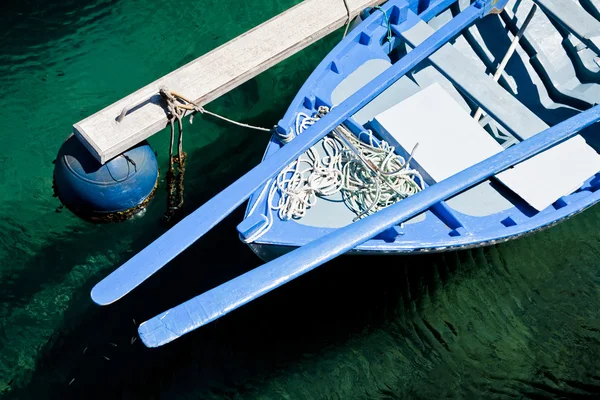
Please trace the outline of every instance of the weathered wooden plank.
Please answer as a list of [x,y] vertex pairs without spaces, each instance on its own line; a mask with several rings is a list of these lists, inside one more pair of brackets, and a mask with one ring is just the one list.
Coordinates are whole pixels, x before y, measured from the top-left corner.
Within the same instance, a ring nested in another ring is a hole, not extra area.
[[[185,95],[201,105],[205,104],[231,90],[340,27],[346,22],[348,13],[344,0],[305,0],[305,1],[146,86],[74,125],[73,132],[102,164],[164,128],[167,122],[166,114],[160,103],[158,92],[159,87],[164,85]],[[385,2],[382,0],[346,0],[351,16],[355,16],[366,7]],[[124,108],[141,103],[120,122],[116,120]]]

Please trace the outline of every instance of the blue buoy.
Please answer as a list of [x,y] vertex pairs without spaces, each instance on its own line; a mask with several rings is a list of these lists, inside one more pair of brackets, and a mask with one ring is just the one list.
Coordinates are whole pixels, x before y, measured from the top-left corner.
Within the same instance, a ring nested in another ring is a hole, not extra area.
[[54,178],[55,193],[63,204],[75,214],[85,219],[96,221],[107,221],[124,220],[143,209],[154,194],[158,183],[158,164],[154,153],[147,142],[141,143],[102,165],[98,162],[75,136],[71,135],[63,144],[60,149],[55,163]]

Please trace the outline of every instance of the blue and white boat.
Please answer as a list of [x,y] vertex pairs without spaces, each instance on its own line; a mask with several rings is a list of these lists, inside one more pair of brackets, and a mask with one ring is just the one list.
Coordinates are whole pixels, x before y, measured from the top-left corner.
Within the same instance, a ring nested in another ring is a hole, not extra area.
[[[527,53],[520,46],[497,84],[486,71],[497,66],[511,44],[509,31],[518,31],[533,3],[524,1],[517,4],[508,2],[504,16],[490,16],[480,21],[452,43],[447,44],[387,89],[344,123],[349,132],[364,142],[383,139],[394,145],[399,156],[407,159],[415,143],[419,143],[409,167],[423,177],[425,190],[437,181],[433,174],[443,178],[542,131],[568,115],[574,115],[585,100],[572,96],[550,96],[554,88],[551,80],[536,72]],[[409,254],[445,251],[488,245],[516,238],[555,224],[595,204],[600,198],[600,166],[596,149],[579,136],[554,150],[555,154],[544,154],[520,167],[518,182],[512,177],[496,176],[447,199],[442,200],[402,225],[386,231],[351,250],[350,254]],[[302,120],[315,115],[321,106],[334,107],[404,56],[461,8],[459,4],[437,16],[435,3],[424,9],[421,3],[392,0],[380,8],[363,13],[366,19],[330,52],[303,85],[277,128],[282,135],[274,135],[267,147],[264,160],[282,148],[286,136],[295,136]],[[241,237],[262,259],[269,260],[351,223],[359,216],[347,200],[361,191],[338,191],[334,195],[318,196],[308,182],[312,173],[322,176],[324,165],[311,162],[312,155],[304,155],[297,168],[305,171],[302,177],[292,176],[295,165],[279,176],[279,186],[268,196],[270,188],[278,184],[270,182],[252,195],[244,221],[238,228]],[[539,11],[533,15],[528,29],[540,36],[540,27],[549,31],[542,39],[548,43],[551,34],[562,37],[544,13]],[[587,108],[600,100],[600,85],[587,83]],[[312,150],[322,157],[333,147],[323,139]],[[480,106],[490,115],[475,121],[472,117]],[[286,208],[297,206],[294,202],[301,203],[294,219]],[[522,42],[536,40],[526,31]],[[570,61],[564,49],[566,60],[553,55],[555,61]],[[579,162],[583,169],[580,174],[573,170]],[[347,163],[354,163],[353,154],[347,154]],[[578,5],[570,1],[564,5],[576,9]],[[401,144],[390,132],[403,136]],[[455,129],[474,134],[457,135]],[[533,89],[539,93],[519,93]],[[332,191],[326,182],[324,191]],[[398,194],[390,202],[403,198]],[[568,7],[562,12],[572,14]],[[367,177],[374,185],[375,178]],[[482,38],[495,38],[489,42]],[[552,101],[558,97],[562,103]]]
[[475,2],[451,0],[389,0],[385,5],[365,11],[362,19],[316,68],[297,94],[269,142],[262,162],[192,213],[94,287],[91,295],[96,304],[109,305],[129,293],[249,199],[245,217],[238,227],[239,236],[262,258],[271,261],[142,323],[138,330],[143,343],[150,347],[161,346],[220,317],[342,254],[399,255],[456,250],[498,243],[546,228],[585,210],[600,200],[600,138],[596,133],[600,116],[600,58],[600,24],[594,16],[600,14],[591,1],[551,0],[479,0]]

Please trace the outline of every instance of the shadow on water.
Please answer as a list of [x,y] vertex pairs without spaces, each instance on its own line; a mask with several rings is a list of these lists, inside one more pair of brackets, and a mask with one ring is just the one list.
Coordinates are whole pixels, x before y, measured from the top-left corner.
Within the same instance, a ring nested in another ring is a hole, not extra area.
[[[398,309],[410,312],[410,307],[442,287],[459,262],[448,268],[445,258],[470,257],[466,254],[440,256],[408,257],[398,260],[390,259],[375,273],[358,260],[342,258],[214,323],[167,346],[157,349],[146,349],[137,341],[131,345],[132,338],[137,337],[134,322],[138,323],[172,306],[258,265],[259,260],[231,234],[242,214],[238,212],[191,248],[150,281],[114,306],[101,309],[89,306],[85,319],[65,324],[64,329],[46,346],[30,385],[26,388],[14,390],[9,398],[41,398],[52,392],[52,398],[157,398],[160,392],[198,393],[199,398],[230,396],[250,389],[273,374],[308,355],[317,355],[354,334],[379,327],[397,316]],[[81,303],[88,303],[91,283],[73,298],[71,308],[76,316],[82,317]],[[65,314],[65,321],[74,321],[69,309]]]
[[[29,46],[36,46],[45,44],[53,40],[57,40],[111,13],[112,8],[118,4],[119,0],[82,1],[72,0],[64,0],[57,2],[34,0],[5,0],[2,5],[2,13],[0,17],[0,23],[3,29],[0,35],[0,57],[7,57],[11,55],[27,55],[29,60],[37,58],[35,54],[29,51]],[[4,40],[10,37],[14,40]]]
[[[211,284],[217,284],[220,280],[232,277],[237,270],[227,271],[220,257],[233,249],[241,256],[235,263],[240,268],[257,263],[256,258],[249,249],[238,241],[235,232],[235,226],[244,213],[242,208],[219,226],[189,252],[172,263],[164,271],[141,288],[136,301],[128,305],[126,299],[115,308],[101,309],[92,305],[89,295],[92,286],[109,271],[99,271],[89,277],[89,282],[74,293],[70,308],[63,314],[65,323],[61,332],[50,338],[43,351],[46,355],[40,358],[40,371],[47,371],[46,366],[55,356],[48,357],[58,345],[58,352],[62,352],[63,342],[79,335],[85,337],[96,331],[107,334],[115,327],[132,328],[132,317],[137,317],[139,322],[151,316],[145,314],[152,304],[156,304],[155,311],[168,306],[172,298],[168,290],[162,290],[162,279],[176,283],[183,277],[180,287],[184,296],[190,296],[197,290]],[[30,259],[19,274],[13,274],[10,279],[0,282],[0,299],[5,305],[4,310],[8,316],[12,311],[29,303],[43,287],[62,284],[75,265],[88,263],[91,255],[102,254],[104,249],[115,247],[114,239],[120,236],[129,237],[127,230],[134,228],[143,230],[136,240],[121,253],[112,254],[111,263],[117,266],[144,247],[158,235],[157,231],[164,231],[166,227],[159,225],[156,220],[160,214],[160,208],[165,206],[164,181],[160,193],[150,206],[145,221],[134,221],[110,225],[87,225],[57,243],[53,243],[40,250]],[[189,156],[188,183],[193,186],[196,181],[202,181],[202,191],[187,191],[185,212],[189,213],[243,173],[249,166],[257,163],[267,138],[238,131],[238,138],[227,143],[236,154],[237,163],[226,160],[228,167],[214,169],[215,157],[223,153],[223,144],[218,142],[195,151]],[[100,317],[108,331],[101,326],[94,327],[96,322],[86,323],[79,318],[93,318]],[[195,271],[201,274],[200,284],[196,283],[189,275]],[[121,305],[127,310],[127,323],[117,317],[122,316]],[[32,275],[33,270],[40,272]],[[103,314],[110,318],[102,318]]]
[[[234,230],[243,213],[240,209],[144,285],[112,307],[98,308],[91,306],[88,294],[98,275],[73,296],[62,330],[45,346],[29,386],[13,390],[6,398],[203,398],[254,397],[270,389],[274,399],[284,394],[272,391],[271,382],[286,381],[285,392],[296,398],[321,398],[343,389],[343,379],[351,379],[353,398],[437,398],[459,392],[468,395],[494,394],[500,398],[547,398],[551,397],[592,398],[600,391],[600,376],[592,369],[598,365],[593,354],[600,350],[600,326],[582,315],[597,315],[586,297],[595,293],[593,287],[581,287],[579,310],[572,310],[579,280],[563,283],[563,271],[590,276],[586,266],[598,265],[598,253],[592,248],[572,260],[568,250],[573,244],[562,239],[570,230],[558,228],[515,242],[489,248],[436,255],[379,258],[341,257],[217,321],[162,348],[146,349],[136,340],[136,324],[261,263],[235,236]],[[565,254],[552,261],[537,253],[564,248]],[[198,204],[221,187],[211,185],[209,190],[188,200]],[[303,395],[299,386],[315,385],[313,396]],[[550,297],[554,291],[571,301],[571,306]],[[331,374],[334,382],[322,382],[321,374]],[[387,376],[377,373],[378,363],[387,369]],[[211,147],[193,154],[210,156]],[[564,338],[575,336],[574,343],[560,343]],[[368,363],[369,374],[361,376],[363,366]],[[240,146],[250,146],[259,141],[241,142]],[[551,347],[548,357],[539,352]],[[233,177],[221,174],[222,182]],[[391,358],[397,365],[385,365]]]

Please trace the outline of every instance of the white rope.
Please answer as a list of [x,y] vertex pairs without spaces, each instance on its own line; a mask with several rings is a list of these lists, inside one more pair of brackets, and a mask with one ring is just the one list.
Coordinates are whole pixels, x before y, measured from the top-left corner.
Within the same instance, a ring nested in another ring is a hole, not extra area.
[[[251,125],[232,120],[230,119],[205,109],[201,106],[196,106],[194,110],[203,114],[207,114],[238,126],[265,132],[269,132],[272,130],[265,128]],[[193,123],[193,113],[190,117],[190,123]]]
[[[170,103],[174,110],[176,109],[181,111],[181,117],[185,116],[186,111],[194,111],[213,116],[222,120],[236,125],[242,127],[266,132],[270,132],[272,130],[265,128],[251,125],[232,120],[220,115],[205,109],[179,93],[171,90],[165,86],[161,86],[159,89],[159,93]],[[117,122],[121,122],[135,107],[148,100],[148,98],[144,98],[144,99],[129,105],[123,108],[120,114],[117,118]],[[194,114],[190,114],[190,123],[193,123]]]
[[[252,129],[265,132],[269,132],[272,130],[265,128],[251,125],[235,121],[205,109],[201,106],[195,103],[178,92],[170,90],[165,85],[160,87],[159,92],[169,97],[175,106],[182,110],[186,110],[199,112],[203,114],[207,114],[241,127]],[[190,117],[190,124],[193,123],[194,113]],[[125,113],[125,108],[122,113]]]
[[[326,154],[321,157],[314,147],[284,168],[276,178],[266,185],[248,214],[252,214],[267,192],[266,213],[261,215],[265,220],[265,224],[243,241],[249,243],[255,241],[267,232],[273,224],[273,212],[277,211],[279,218],[283,220],[298,219],[303,217],[308,209],[315,205],[319,196],[330,196],[341,192],[346,205],[357,215],[356,219],[362,218],[390,205],[423,189],[423,180],[418,172],[409,168],[410,157],[407,162],[395,153],[394,147],[383,141],[378,144],[369,130],[369,145],[357,138],[345,127],[341,125],[335,129],[332,135],[326,136],[320,144]],[[316,116],[312,117],[304,113],[298,113],[296,117],[295,129],[291,127],[290,132],[279,137],[282,142],[286,143],[315,123],[320,117],[330,111],[322,106]],[[277,193],[280,198],[275,205],[274,200]]]
[[409,162],[412,157],[407,162],[395,153],[395,148],[382,140],[378,146],[373,145],[373,133],[369,131],[371,145],[366,144],[358,139],[342,125],[335,130],[344,134],[360,152],[360,156],[349,157],[343,168],[344,183],[341,190],[346,204],[357,215],[356,219],[362,218],[378,211],[423,189],[423,180],[418,171],[409,168]]

